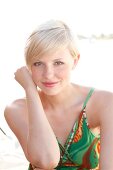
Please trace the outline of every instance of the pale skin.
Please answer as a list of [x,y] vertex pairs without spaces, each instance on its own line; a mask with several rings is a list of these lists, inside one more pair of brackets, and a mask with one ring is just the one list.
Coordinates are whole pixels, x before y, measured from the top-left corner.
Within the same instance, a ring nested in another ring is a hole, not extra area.
[[[60,157],[60,152],[56,137],[56,135],[60,142],[64,145],[74,123],[78,117],[83,105],[85,99],[91,87],[85,87],[78,85],[70,83],[70,74],[78,62],[79,58],[74,59],[70,54],[68,48],[64,50],[60,50],[53,54],[49,54],[39,57],[36,62],[31,65],[31,71],[25,66],[18,69],[15,73],[15,78],[18,83],[22,86],[25,91],[25,95],[26,95],[24,99],[18,99],[6,107],[4,114],[7,122],[14,133],[18,139],[22,147],[26,157],[33,166],[35,170],[46,169],[54,169],[57,165],[59,161]],[[101,140],[100,163],[100,170],[112,170],[113,164],[113,98],[113,93],[105,91],[95,90],[87,105],[86,112],[89,124],[93,132],[97,134],[101,133]],[[39,91],[37,90],[37,86],[42,90]]]

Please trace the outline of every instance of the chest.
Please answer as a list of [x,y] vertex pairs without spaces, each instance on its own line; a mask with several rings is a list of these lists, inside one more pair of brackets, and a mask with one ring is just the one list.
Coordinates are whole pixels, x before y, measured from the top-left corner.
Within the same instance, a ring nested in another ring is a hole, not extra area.
[[80,108],[76,108],[75,110],[71,109],[71,111],[69,111],[66,113],[62,113],[58,114],[60,113],[49,114],[48,118],[51,126],[55,134],[55,135],[62,144],[63,145],[65,144],[73,128],[73,127],[78,119],[78,118],[80,114]]

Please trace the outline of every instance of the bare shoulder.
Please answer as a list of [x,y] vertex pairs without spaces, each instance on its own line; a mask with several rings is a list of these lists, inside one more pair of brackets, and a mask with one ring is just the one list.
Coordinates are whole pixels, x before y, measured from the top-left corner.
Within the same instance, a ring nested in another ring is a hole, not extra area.
[[[8,105],[6,107],[4,111],[4,116],[6,120],[6,121],[11,129],[12,129],[13,132],[16,133],[20,130],[19,129],[21,130],[22,127],[26,125],[24,124],[27,124],[27,110],[26,103],[25,99],[18,99],[14,101]],[[22,125],[21,126],[21,127],[18,126]]]
[[18,99],[14,101],[8,105],[6,107],[4,111],[4,116],[6,120],[6,122],[7,122],[9,126],[15,134],[16,133],[17,133],[19,129],[22,129],[18,127],[21,125],[19,124],[23,125],[21,127],[25,124],[27,123],[27,112],[25,99]]
[[21,113],[23,118],[26,114],[26,103],[25,99],[18,99],[14,101],[5,107],[4,114],[4,115],[7,121],[8,118],[11,119],[15,118],[19,116],[21,116]]
[[94,93],[92,97],[92,101],[95,106],[95,108],[101,110],[99,111],[103,110],[101,111],[108,109],[106,108],[110,107],[108,108],[113,107],[113,92],[102,90],[95,89]]
[[106,118],[107,122],[110,118],[111,116],[113,119],[113,92],[108,91],[104,90],[95,89],[95,91],[94,91],[92,96],[88,103],[88,108],[87,106],[88,114],[90,115],[89,113],[91,113],[91,119],[94,120],[90,122],[93,122],[97,125],[97,124],[100,125],[102,121],[104,121]]
[[111,113],[113,116],[113,92],[102,90],[96,90],[94,95],[94,99],[96,103],[97,107],[97,108],[100,112],[100,117],[105,117],[103,116],[107,117],[108,116],[109,117]]

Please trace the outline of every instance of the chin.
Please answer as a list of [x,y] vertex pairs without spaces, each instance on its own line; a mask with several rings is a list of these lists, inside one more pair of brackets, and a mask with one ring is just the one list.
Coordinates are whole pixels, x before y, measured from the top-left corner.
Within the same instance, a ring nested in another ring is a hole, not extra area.
[[45,94],[49,96],[54,96],[58,95],[61,91],[59,90],[60,91],[56,90],[42,90],[44,94]]

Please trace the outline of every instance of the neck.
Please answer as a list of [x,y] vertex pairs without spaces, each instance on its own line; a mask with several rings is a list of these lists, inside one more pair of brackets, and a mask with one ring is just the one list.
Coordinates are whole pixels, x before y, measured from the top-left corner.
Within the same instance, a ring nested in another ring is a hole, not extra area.
[[53,96],[54,95],[50,96],[43,93],[42,96],[43,99],[46,104],[47,105],[51,106],[54,110],[55,109],[63,106],[64,109],[68,106],[72,104],[73,104],[74,100],[76,97],[77,96],[79,95],[78,90],[78,86],[72,85],[74,84],[71,84],[67,86],[63,91],[58,94]]

